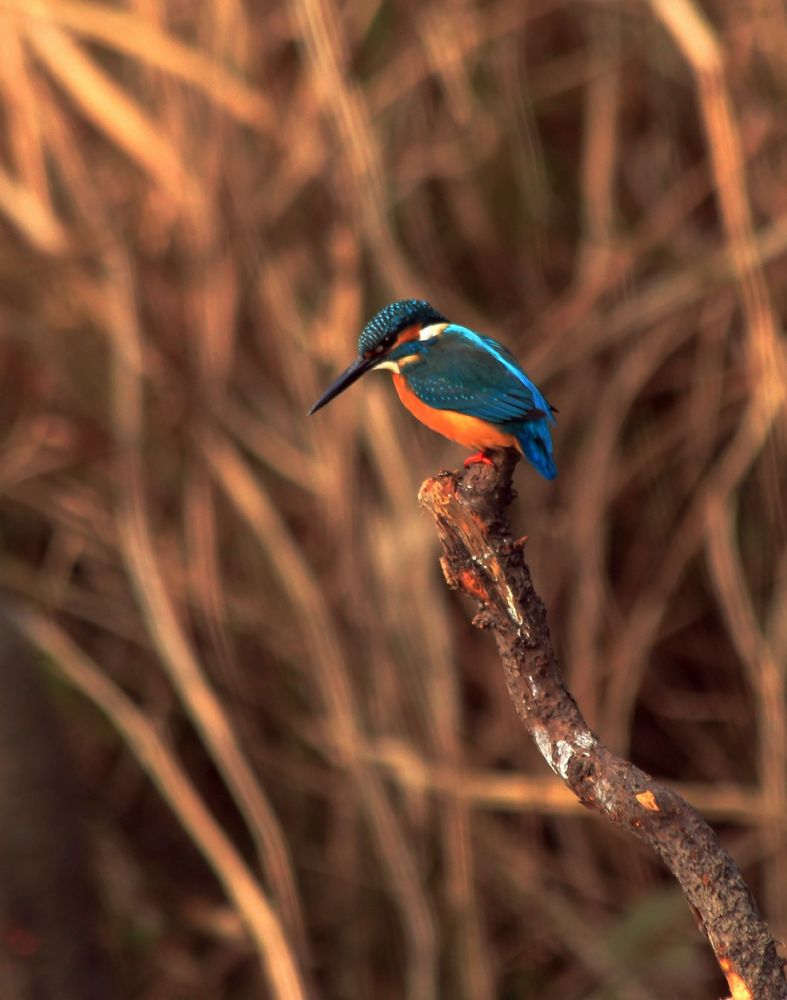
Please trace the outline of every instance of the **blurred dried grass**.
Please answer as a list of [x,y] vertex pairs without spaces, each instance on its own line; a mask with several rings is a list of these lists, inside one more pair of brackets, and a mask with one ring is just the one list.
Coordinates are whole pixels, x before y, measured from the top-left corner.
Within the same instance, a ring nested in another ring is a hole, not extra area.
[[[784,297],[787,256],[787,16],[779,0],[699,5],[691,0],[400,5],[295,0],[290,6],[134,0],[119,8],[80,0],[4,0],[0,5],[0,344],[6,388],[1,404],[2,586],[54,670],[110,717],[111,731],[69,700],[63,707],[93,800],[113,949],[131,997],[257,997],[262,974],[273,996],[293,997],[315,985],[324,997],[698,997],[723,988],[686,909],[651,857],[575,808],[521,737],[490,644],[472,631],[440,580],[431,528],[414,506],[419,480],[461,456],[401,413],[384,378],[370,379],[310,422],[303,415],[328,377],[349,359],[362,321],[388,299],[423,293],[450,315],[508,341],[560,408],[555,485],[521,470],[518,517],[573,690],[602,736],[656,774],[675,780],[720,828],[782,940],[787,936],[787,564]],[[189,845],[200,850],[227,892],[226,902]],[[156,792],[129,762],[129,750],[156,781]]]

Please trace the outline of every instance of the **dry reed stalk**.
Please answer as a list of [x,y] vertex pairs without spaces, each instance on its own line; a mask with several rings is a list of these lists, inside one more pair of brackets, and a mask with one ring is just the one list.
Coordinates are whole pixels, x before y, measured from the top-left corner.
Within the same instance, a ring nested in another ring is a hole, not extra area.
[[58,675],[96,705],[107,717],[158,789],[208,863],[244,921],[261,959],[266,976],[278,1000],[306,1000],[307,993],[294,955],[274,909],[260,886],[206,805],[172,750],[163,741],[149,720],[97,664],[93,662],[59,629],[41,615],[28,610],[12,609],[12,620],[31,643],[47,656]]
[[[455,650],[447,607],[415,541],[426,541],[426,524],[415,527],[407,513],[407,493],[411,494],[405,450],[390,443],[397,438],[390,417],[390,406],[385,406],[377,393],[369,405],[370,418],[365,427],[369,451],[378,468],[390,511],[384,530],[380,524],[369,525],[368,548],[371,554],[380,600],[386,610],[379,616],[369,616],[368,627],[370,634],[384,624],[392,641],[400,641],[406,660],[417,665],[426,651],[428,667],[423,671],[415,705],[423,722],[424,736],[437,759],[449,766],[461,766],[460,732],[462,715],[455,665]],[[450,798],[438,804],[441,833],[441,852],[445,867],[444,900],[457,940],[455,947],[456,984],[465,983],[471,996],[481,998],[493,995],[492,975],[482,932],[474,870],[469,810],[462,798]],[[377,724],[383,729],[395,728],[397,721],[390,710],[385,711],[386,699],[381,697],[383,709]]]
[[[752,393],[751,417],[762,422],[759,440],[763,444],[773,421],[781,415],[787,393],[787,354],[778,337],[768,288],[754,235],[739,135],[725,78],[723,50],[708,21],[691,0],[652,0],[653,6],[685,56],[693,72],[708,145],[723,224],[749,334],[749,361],[755,382]],[[743,661],[753,669],[754,688],[762,697],[759,767],[765,795],[772,800],[775,817],[787,814],[787,713],[784,680],[772,657],[765,655],[745,656]],[[784,820],[778,819],[765,831],[773,870],[766,880],[768,898],[778,926],[787,925],[787,852]],[[711,550],[718,558],[720,535],[717,528],[730,503],[728,493],[712,499],[707,513]],[[740,645],[742,623],[739,616],[730,617],[731,604],[724,601],[733,640]],[[740,574],[722,578],[716,573],[717,586],[723,594],[729,592],[725,580],[742,581]],[[750,652],[752,643],[758,643],[751,615],[745,648]],[[737,595],[746,608],[745,588],[737,586]],[[727,559],[727,570],[734,565]]]
[[230,444],[217,436],[202,441],[208,467],[248,525],[269,559],[283,589],[299,612],[314,665],[314,679],[328,717],[328,749],[356,780],[390,883],[391,891],[400,908],[403,928],[408,944],[408,994],[417,1000],[426,1000],[433,995],[436,979],[435,931],[432,913],[421,886],[417,864],[378,776],[365,762],[359,750],[361,741],[357,723],[361,717],[344,664],[344,656],[323,597],[280,515]]
[[170,595],[156,553],[144,492],[144,467],[141,457],[143,418],[140,371],[143,352],[127,273],[121,255],[107,261],[111,269],[107,291],[107,328],[112,338],[116,443],[118,448],[119,487],[116,517],[120,551],[152,641],[171,680],[252,833],[264,869],[273,886],[276,899],[301,957],[308,953],[305,928],[287,844],[277,818],[246,757],[229,716],[209,682],[181,624]]
[[[404,787],[430,792],[443,797],[460,799],[476,810],[498,810],[546,815],[574,815],[587,816],[571,791],[549,776],[505,774],[493,771],[479,771],[463,766],[453,767],[449,764],[435,764],[423,758],[412,747],[387,743],[368,747],[368,758],[385,769]],[[670,781],[665,784],[710,819],[756,826],[772,814],[772,804],[758,789],[729,784],[691,783]]]
[[35,249],[48,254],[60,254],[67,248],[68,242],[65,230],[45,202],[40,199],[36,192],[0,169],[0,211],[29,242]]
[[345,71],[346,53],[340,15],[332,0],[297,0],[294,6],[317,90],[335,123],[347,169],[348,201],[351,210],[356,211],[375,253],[377,266],[392,287],[408,287],[416,294],[421,281],[403,257],[392,235],[385,205],[385,189],[380,150],[372,128],[368,108],[360,89],[348,80]]
[[574,281],[579,288],[591,290],[608,284],[608,271],[612,258],[617,215],[615,178],[620,151],[619,123],[621,78],[619,61],[620,45],[620,24],[613,13],[605,19],[589,18],[590,46],[590,76],[584,95],[582,160],[580,165],[582,226],[582,241],[578,249]]
[[3,0],[3,6],[16,13],[20,22],[29,21],[31,32],[35,33],[40,25],[53,24],[121,52],[188,84],[204,93],[208,99],[248,126],[267,132],[275,128],[275,110],[264,94],[230,72],[219,62],[208,57],[196,47],[190,46],[134,12],[104,6],[99,3],[76,0],[35,0],[34,5],[27,0]]
[[178,152],[134,99],[101,70],[76,42],[62,30],[50,23],[38,22],[27,27],[25,40],[52,75],[87,116],[163,187],[171,198],[177,203],[197,196],[191,180]]
[[36,112],[36,97],[31,71],[30,60],[13,17],[0,12],[0,73],[2,77],[0,89],[6,97],[6,109],[9,117],[7,126],[10,145],[10,158],[22,180],[51,213],[53,208],[49,180],[46,169],[42,124]]
[[[537,913],[539,923],[570,958],[571,964],[563,983],[556,982],[554,987],[557,994],[578,995],[587,990],[587,981],[603,982],[626,1000],[659,1000],[659,995],[646,985],[644,979],[621,963],[613,942],[606,934],[600,933],[593,921],[578,917],[572,892],[563,890],[550,872],[544,872],[533,859],[523,858],[516,839],[504,829],[486,822],[482,824],[483,849],[480,853],[485,876],[496,883],[499,891],[510,899],[510,905],[515,911],[532,910]],[[680,898],[680,906],[686,906]]]

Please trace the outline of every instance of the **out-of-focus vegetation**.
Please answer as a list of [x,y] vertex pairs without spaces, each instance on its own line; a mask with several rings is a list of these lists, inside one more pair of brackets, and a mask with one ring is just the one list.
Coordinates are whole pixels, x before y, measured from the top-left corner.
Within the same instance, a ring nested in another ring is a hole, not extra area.
[[114,5],[73,0],[5,0],[0,7],[0,462],[3,589],[39,658],[60,680],[51,688],[87,797],[85,813],[103,908],[105,940],[128,998],[296,997],[302,984],[324,998],[682,998],[719,995],[724,985],[677,889],[643,848],[575,806],[526,740],[508,700],[493,647],[441,581],[432,526],[415,508],[420,480],[463,457],[460,449],[418,427],[400,407],[385,376],[370,376],[312,420],[304,414],[328,380],[351,359],[362,322],[388,300],[422,294],[449,316],[508,342],[559,409],[554,485],[521,467],[516,515],[572,689],[601,737],[657,775],[674,780],[717,826],[782,941],[787,937],[787,474],[784,317],[787,306],[787,14],[780,0],[607,2],[366,3],[133,0]]

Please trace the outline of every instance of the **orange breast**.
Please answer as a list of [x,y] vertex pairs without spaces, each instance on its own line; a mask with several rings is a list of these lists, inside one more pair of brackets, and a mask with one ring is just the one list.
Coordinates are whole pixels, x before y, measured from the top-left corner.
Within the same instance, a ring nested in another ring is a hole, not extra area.
[[408,386],[404,375],[394,373],[393,379],[396,390],[404,406],[420,421],[431,429],[442,435],[467,447],[475,449],[512,447],[519,448],[516,438],[512,435],[479,418],[449,410],[442,410],[431,407],[419,399]]

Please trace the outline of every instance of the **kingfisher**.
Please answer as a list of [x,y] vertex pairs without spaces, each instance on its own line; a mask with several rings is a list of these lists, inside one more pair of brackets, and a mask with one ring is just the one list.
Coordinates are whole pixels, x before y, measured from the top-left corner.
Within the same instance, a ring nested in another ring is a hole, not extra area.
[[404,299],[385,306],[366,324],[358,340],[358,358],[334,381],[309,411],[312,415],[371,370],[391,370],[399,400],[423,425],[477,452],[463,463],[491,462],[488,451],[512,447],[520,451],[547,480],[556,477],[550,428],[556,411],[522,369],[510,351],[496,340],[451,322],[425,300]]

